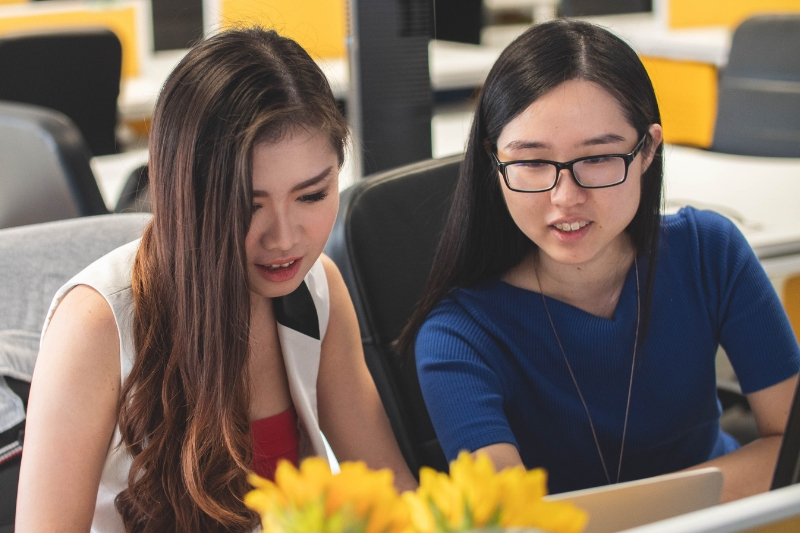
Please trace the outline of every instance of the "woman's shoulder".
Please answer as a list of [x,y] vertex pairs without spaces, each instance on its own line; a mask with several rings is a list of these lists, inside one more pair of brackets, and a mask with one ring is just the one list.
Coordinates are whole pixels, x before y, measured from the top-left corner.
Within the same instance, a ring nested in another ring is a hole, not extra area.
[[[139,245],[139,239],[110,252],[85,268],[61,287],[54,296],[43,325],[40,344],[44,348],[46,337],[56,338],[58,343],[69,342],[82,337],[94,339],[112,339],[98,353],[108,353],[111,346],[119,368],[121,355],[125,356],[121,362],[126,376],[132,362],[133,344],[131,336],[133,305],[131,290],[131,275],[134,261]],[[58,334],[49,331],[55,319],[58,323]],[[62,325],[76,321],[74,325],[64,329]],[[95,348],[100,347],[93,341]]]
[[481,331],[492,330],[497,319],[507,310],[504,303],[507,299],[508,286],[496,277],[472,286],[454,288],[433,307],[420,328],[420,335],[438,334],[444,331],[472,332],[476,334]]
[[675,213],[662,216],[662,225],[668,231],[675,232],[689,228],[702,231],[705,230],[709,231],[720,230],[726,231],[735,226],[731,219],[718,212],[707,209],[701,209],[691,206],[685,206]]
[[139,248],[140,238],[119,247],[98,259],[86,267],[65,284],[62,290],[70,288],[80,284],[91,286],[100,293],[106,295],[115,293],[130,288],[133,265]]
[[727,217],[714,211],[687,206],[681,209],[677,213],[664,216],[662,220],[662,234],[668,245],[674,246],[682,242],[695,246],[701,250],[714,250],[721,252],[732,247],[736,250],[750,248],[746,240],[734,221]]

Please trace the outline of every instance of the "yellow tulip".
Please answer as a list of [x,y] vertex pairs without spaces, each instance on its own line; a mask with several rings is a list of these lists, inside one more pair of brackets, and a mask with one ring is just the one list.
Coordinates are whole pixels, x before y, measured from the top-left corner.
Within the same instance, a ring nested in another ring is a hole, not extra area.
[[299,471],[289,461],[280,461],[275,474],[275,482],[288,500],[298,507],[321,498],[326,487],[332,476],[328,463],[325,459],[318,457],[310,457],[302,462]]
[[436,529],[435,521],[430,508],[430,502],[427,496],[422,496],[419,491],[415,492],[408,491],[402,494],[402,499],[406,506],[411,524],[417,533],[435,533]]
[[472,456],[466,452],[461,452],[456,460],[451,464],[450,475],[454,485],[465,497],[467,506],[471,514],[472,527],[481,527],[485,526],[495,519],[502,501],[502,486],[500,478],[496,475],[494,465],[487,455],[479,454],[477,459],[473,460]]

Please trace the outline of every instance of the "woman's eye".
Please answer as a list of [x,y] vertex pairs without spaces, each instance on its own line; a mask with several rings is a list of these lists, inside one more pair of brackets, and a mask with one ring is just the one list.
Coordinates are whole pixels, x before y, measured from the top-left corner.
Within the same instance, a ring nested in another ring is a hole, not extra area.
[[327,191],[321,191],[309,194],[299,197],[299,201],[306,203],[313,203],[321,201],[325,199],[328,195]]
[[262,207],[261,205],[255,204],[251,206],[251,212],[254,213]]
[[521,168],[536,169],[541,169],[547,167],[549,163],[545,163],[538,161],[527,161],[522,163],[518,163],[515,165]]
[[590,164],[599,164],[606,163],[610,162],[613,158],[611,157],[605,156],[602,156],[593,158],[587,159],[585,159],[584,162]]

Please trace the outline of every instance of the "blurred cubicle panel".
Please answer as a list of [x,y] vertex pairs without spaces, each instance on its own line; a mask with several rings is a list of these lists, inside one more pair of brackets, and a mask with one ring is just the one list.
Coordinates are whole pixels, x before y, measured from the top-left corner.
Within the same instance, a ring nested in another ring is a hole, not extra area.
[[10,4],[0,1],[0,35],[30,31],[98,27],[110,29],[119,37],[123,52],[121,75],[125,79],[143,75],[143,65],[152,53],[152,33],[150,12],[151,0],[77,0],[59,1],[49,0],[36,2],[23,2]]
[[[138,80],[152,71],[153,41],[151,10],[151,0],[58,0],[10,2],[0,0],[0,36],[37,31],[64,31],[85,28],[104,28],[112,31],[118,39],[122,49],[121,78],[117,80],[117,91],[123,93],[119,100],[124,103],[127,84],[137,86]],[[132,121],[137,127],[144,117],[138,116],[133,117],[121,116],[121,123],[117,131],[129,131]],[[149,93],[140,97],[139,101],[146,100],[152,109],[157,89]],[[89,142],[94,154],[107,153],[107,148],[98,148],[93,140]],[[80,125],[82,120],[73,117]],[[81,76],[77,72],[73,77]]]
[[433,95],[429,65],[429,43],[432,25],[432,4],[425,0],[350,0],[351,10],[350,91],[347,105],[349,122],[354,133],[356,168],[362,168],[361,176],[430,158],[432,146],[431,127],[433,108]]
[[800,51],[800,13],[796,14],[764,15],[749,18],[738,27],[733,36],[728,63],[720,78],[718,110],[712,150],[734,154],[779,157],[800,157]]
[[153,43],[154,51],[167,50],[186,49],[203,37],[204,22],[203,17],[203,0],[151,0]]
[[483,25],[483,0],[435,0],[434,5],[434,19],[432,38],[456,42],[475,44],[480,44],[481,29]]
[[120,90],[122,51],[120,41],[114,32],[106,28],[86,27],[68,29],[24,31],[0,36],[0,99],[38,105],[62,112],[77,125],[93,155],[104,155],[117,152],[116,132],[117,120],[117,101]]
[[559,3],[559,13],[565,17],[588,16],[642,12],[648,12],[652,11],[652,0],[605,0],[601,1],[595,0],[561,0]]
[[0,102],[0,201],[0,228],[4,228],[90,215],[104,214],[108,212],[89,162],[90,154],[78,129],[68,117],[56,111],[35,106],[10,102]]
[[[225,28],[258,24],[268,28],[273,28],[284,36],[294,39],[315,59],[338,59],[346,57],[347,13],[349,0],[205,0],[206,7],[204,22],[208,33]],[[168,2],[174,0],[162,0]]]

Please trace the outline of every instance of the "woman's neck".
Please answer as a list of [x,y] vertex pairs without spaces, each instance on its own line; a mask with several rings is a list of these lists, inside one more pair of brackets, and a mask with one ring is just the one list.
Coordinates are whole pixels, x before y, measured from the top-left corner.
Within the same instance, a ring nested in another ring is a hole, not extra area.
[[559,263],[537,249],[531,252],[517,265],[511,269],[503,276],[503,280],[512,285],[542,293],[547,296],[561,301],[595,315],[612,319],[629,269],[635,256],[634,248],[628,236],[624,235],[613,249],[609,249],[589,262],[578,264]]

